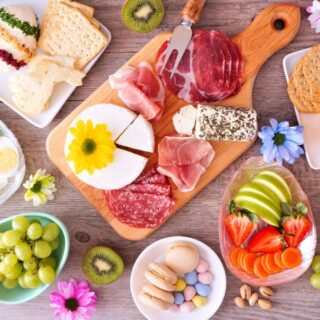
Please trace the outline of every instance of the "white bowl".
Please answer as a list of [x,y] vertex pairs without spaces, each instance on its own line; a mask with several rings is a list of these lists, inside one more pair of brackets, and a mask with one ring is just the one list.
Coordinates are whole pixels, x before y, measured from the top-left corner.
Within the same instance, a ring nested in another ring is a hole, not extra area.
[[[224,268],[221,261],[215,252],[208,246],[202,242],[192,238],[179,236],[178,236],[161,239],[148,246],[138,257],[132,269],[130,281],[131,294],[136,305],[140,312],[149,320],[207,320],[215,314],[219,308],[224,298],[226,289],[226,276]],[[195,245],[199,250],[201,258],[207,261],[209,265],[209,271],[211,271],[213,275],[213,281],[211,285],[212,290],[208,298],[208,303],[204,306],[189,313],[184,313],[180,312],[176,313],[172,313],[168,311],[159,311],[148,307],[141,303],[138,298],[139,293],[143,285],[146,281],[144,277],[144,273],[150,263],[155,261],[160,262],[164,262],[166,248],[168,244],[177,241],[186,241]]]

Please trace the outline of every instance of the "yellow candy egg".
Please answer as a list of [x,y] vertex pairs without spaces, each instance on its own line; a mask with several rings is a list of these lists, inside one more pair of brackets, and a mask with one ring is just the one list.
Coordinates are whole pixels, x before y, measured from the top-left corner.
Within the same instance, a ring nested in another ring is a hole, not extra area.
[[184,290],[185,289],[187,285],[184,279],[179,278],[176,283],[175,286],[175,290],[176,292],[180,292]]
[[207,298],[205,297],[201,297],[203,296],[196,295],[192,300],[192,301],[197,308],[199,308],[203,306],[207,303]]

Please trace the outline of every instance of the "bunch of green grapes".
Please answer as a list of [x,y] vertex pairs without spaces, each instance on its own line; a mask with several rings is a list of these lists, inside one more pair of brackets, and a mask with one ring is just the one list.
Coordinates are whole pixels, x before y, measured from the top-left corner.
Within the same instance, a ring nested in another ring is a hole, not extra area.
[[56,265],[56,260],[51,256],[52,252],[59,247],[59,234],[60,230],[57,224],[50,223],[43,227],[38,219],[30,220],[23,216],[16,216],[12,221],[12,229],[0,234],[0,281],[6,289],[14,289],[18,284],[23,288],[37,288],[41,283],[46,284],[50,284],[54,282],[56,275],[55,271]]
[[310,279],[311,284],[314,288],[319,289],[320,289],[320,255],[315,255],[312,262],[312,268],[314,273],[313,274]]

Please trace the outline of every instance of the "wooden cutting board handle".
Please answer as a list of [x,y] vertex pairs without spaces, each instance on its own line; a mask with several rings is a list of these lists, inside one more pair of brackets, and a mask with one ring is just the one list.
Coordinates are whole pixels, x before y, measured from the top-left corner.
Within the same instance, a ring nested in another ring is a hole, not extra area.
[[197,23],[200,19],[201,13],[205,4],[206,0],[188,0],[188,1],[181,13],[181,18],[190,20],[193,24]]

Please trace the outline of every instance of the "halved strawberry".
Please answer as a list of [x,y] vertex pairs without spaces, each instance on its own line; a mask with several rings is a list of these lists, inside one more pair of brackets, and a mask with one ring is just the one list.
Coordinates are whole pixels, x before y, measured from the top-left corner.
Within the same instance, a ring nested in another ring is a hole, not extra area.
[[283,246],[283,238],[279,230],[276,228],[272,226],[267,226],[256,233],[251,237],[248,243],[247,249],[251,252],[256,253],[272,253],[281,250]]
[[246,239],[251,233],[255,227],[255,222],[254,224],[255,217],[246,212],[236,210],[235,206],[231,202],[230,211],[231,213],[228,215],[225,221],[225,226],[235,246],[240,246]]
[[297,247],[299,244],[305,237],[309,232],[311,228],[311,221],[307,218],[308,208],[301,202],[296,205],[296,208],[292,209],[291,207],[283,207],[283,212],[284,210],[285,215],[282,220],[282,226],[284,229],[285,234],[284,237],[289,247]]

